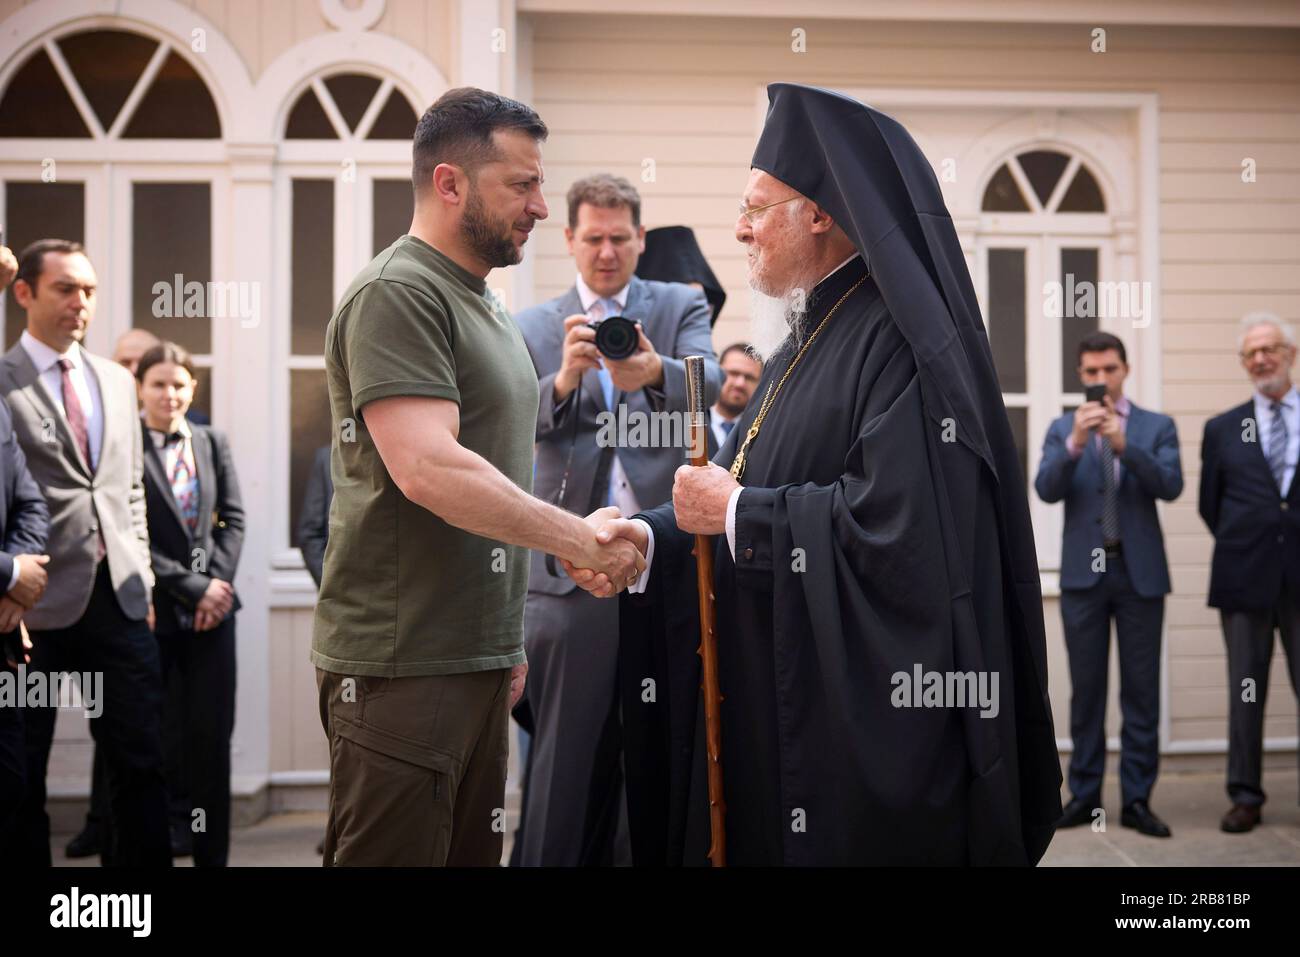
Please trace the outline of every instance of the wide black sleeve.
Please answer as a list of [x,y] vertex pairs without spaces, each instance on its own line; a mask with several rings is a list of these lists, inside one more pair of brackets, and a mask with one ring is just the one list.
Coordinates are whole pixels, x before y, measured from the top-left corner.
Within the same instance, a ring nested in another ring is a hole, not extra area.
[[50,522],[49,509],[27,466],[24,455],[11,426],[8,407],[0,399],[0,427],[4,432],[4,440],[0,448],[6,485],[6,496],[9,510],[5,518],[5,536],[0,558],[0,592],[12,576],[14,556],[24,554],[43,554],[47,544]]

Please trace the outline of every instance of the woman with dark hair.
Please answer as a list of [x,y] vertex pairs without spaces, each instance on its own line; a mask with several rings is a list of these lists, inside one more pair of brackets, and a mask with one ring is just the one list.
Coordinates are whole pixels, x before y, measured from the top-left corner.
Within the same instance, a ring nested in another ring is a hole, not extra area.
[[137,370],[145,454],[144,482],[152,563],[157,582],[153,596],[165,686],[164,727],[183,728],[183,734],[166,736],[183,742],[183,754],[167,755],[170,794],[187,794],[195,866],[225,866],[228,858],[230,818],[230,744],[233,731],[236,677],[234,613],[241,605],[232,585],[242,545],[244,521],[237,480],[226,436],[211,427],[188,422],[185,417],[197,387],[191,355],[179,345],[164,341],[142,355]]
[[689,284],[702,289],[712,310],[712,324],[716,322],[726,299],[726,294],[704,257],[692,229],[686,226],[666,226],[647,231],[645,235],[645,249],[638,259],[636,275],[643,279]]

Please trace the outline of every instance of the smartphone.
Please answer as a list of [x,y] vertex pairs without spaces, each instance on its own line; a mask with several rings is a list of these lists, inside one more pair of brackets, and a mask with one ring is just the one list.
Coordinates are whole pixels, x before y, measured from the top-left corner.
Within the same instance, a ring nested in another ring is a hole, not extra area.
[[1085,402],[1102,402],[1106,392],[1106,386],[1103,384],[1085,386]]

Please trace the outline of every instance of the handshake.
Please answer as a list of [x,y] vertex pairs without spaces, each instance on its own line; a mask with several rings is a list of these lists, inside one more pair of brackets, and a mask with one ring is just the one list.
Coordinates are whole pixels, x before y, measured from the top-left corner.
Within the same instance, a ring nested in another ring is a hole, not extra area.
[[618,508],[611,506],[596,510],[584,519],[594,532],[592,539],[583,546],[581,553],[570,557],[558,556],[565,571],[578,586],[597,597],[610,597],[617,594],[635,582],[646,567],[644,556],[648,546],[648,533],[643,525],[621,516]]

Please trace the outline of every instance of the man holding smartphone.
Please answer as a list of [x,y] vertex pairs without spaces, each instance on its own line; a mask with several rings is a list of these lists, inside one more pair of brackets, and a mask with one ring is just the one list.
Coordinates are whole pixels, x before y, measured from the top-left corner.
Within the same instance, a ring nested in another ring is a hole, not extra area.
[[1170,828],[1150,809],[1149,800],[1158,770],[1159,664],[1165,594],[1172,590],[1155,500],[1173,501],[1183,489],[1177,431],[1172,417],[1136,407],[1122,392],[1129,371],[1124,343],[1110,333],[1097,332],[1080,341],[1078,373],[1085,390],[1085,404],[1057,419],[1048,431],[1034,488],[1046,503],[1066,502],[1060,573],[1060,605],[1072,679],[1071,730],[1073,745],[1069,774],[1071,798],[1057,827],[1071,827],[1091,823],[1102,804],[1102,783],[1106,752],[1105,718],[1111,621],[1115,622],[1119,652],[1122,720],[1120,775],[1123,825],[1155,838],[1171,836]]

